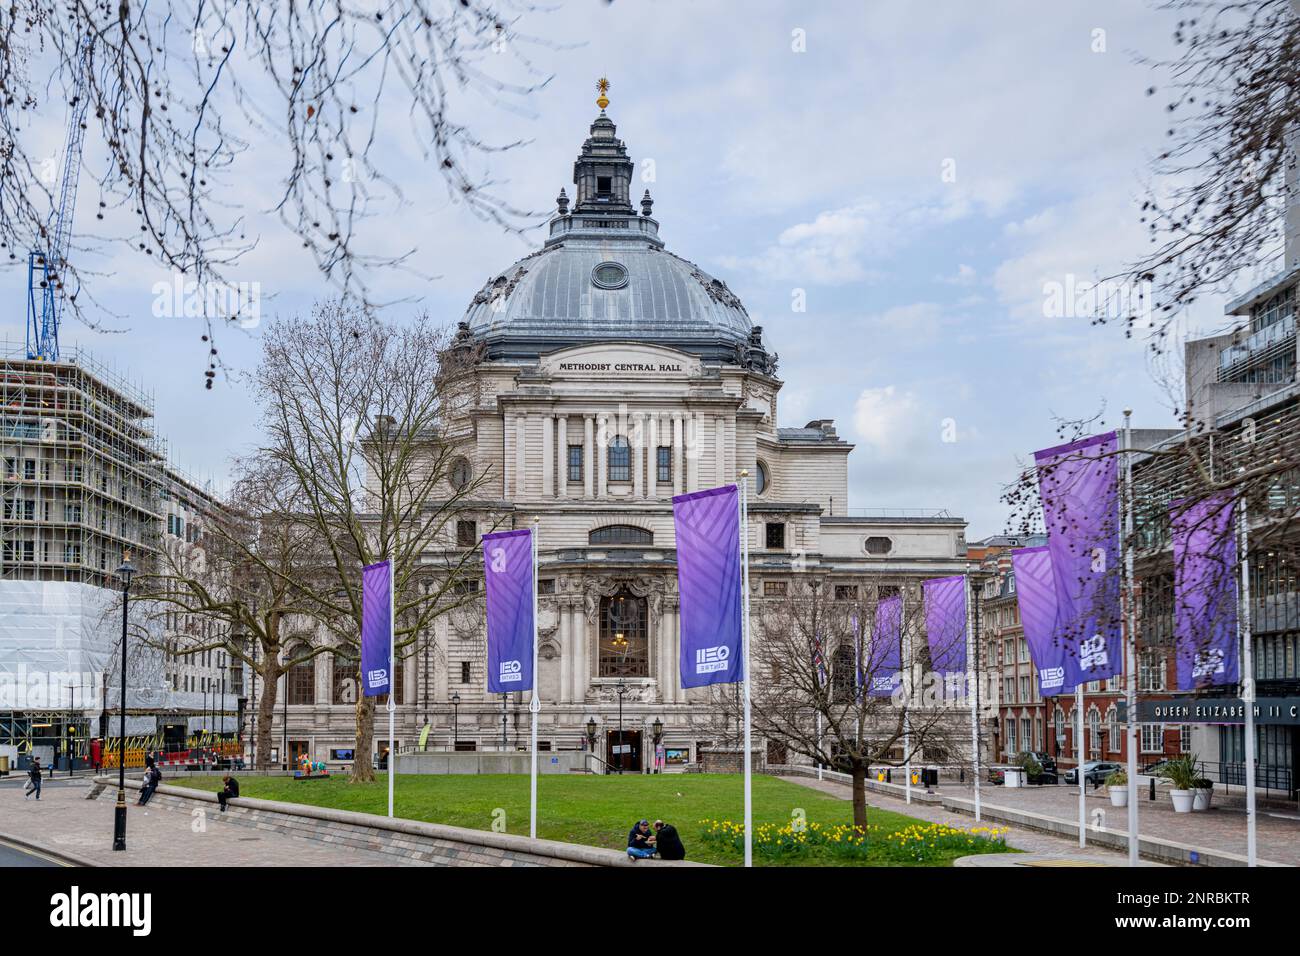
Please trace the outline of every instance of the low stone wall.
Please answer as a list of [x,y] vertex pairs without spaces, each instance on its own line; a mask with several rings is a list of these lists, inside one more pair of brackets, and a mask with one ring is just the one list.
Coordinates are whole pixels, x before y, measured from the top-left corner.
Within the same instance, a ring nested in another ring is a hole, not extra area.
[[[395,770],[403,774],[530,774],[531,752],[454,751],[411,751],[396,755]],[[592,754],[580,751],[538,752],[538,773],[603,772],[603,768]]]
[[[428,823],[327,808],[241,797],[230,803],[230,809],[219,817],[223,822],[392,855],[396,861],[452,866],[645,866],[644,862],[635,864],[620,851]],[[161,784],[149,805],[187,813],[200,809],[212,814],[220,813],[216,793]],[[87,798],[92,800],[105,791],[116,794],[116,778],[98,777],[92,782]],[[653,867],[701,866],[690,862],[653,861]],[[127,790],[139,790],[139,780],[126,780]]]
[[[743,773],[744,748],[733,748],[715,747],[713,748],[701,748],[696,758],[702,773]],[[754,748],[751,752],[751,765],[753,772],[764,772],[766,762],[764,752]]]

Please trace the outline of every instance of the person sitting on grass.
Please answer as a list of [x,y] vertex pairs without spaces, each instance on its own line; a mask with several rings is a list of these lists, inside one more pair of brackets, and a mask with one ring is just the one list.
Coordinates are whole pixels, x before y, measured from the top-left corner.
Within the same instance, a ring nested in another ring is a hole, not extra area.
[[655,843],[660,859],[667,860],[685,860],[684,846],[675,827],[657,819],[654,823],[655,837]]
[[656,852],[654,835],[650,832],[648,819],[641,819],[631,830],[628,837],[627,854],[632,860],[651,858]]

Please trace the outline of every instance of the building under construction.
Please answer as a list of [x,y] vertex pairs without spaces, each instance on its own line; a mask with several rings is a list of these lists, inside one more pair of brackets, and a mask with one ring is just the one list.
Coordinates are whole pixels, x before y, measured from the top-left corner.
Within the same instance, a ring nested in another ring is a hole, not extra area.
[[[153,398],[74,348],[64,349],[57,362],[30,359],[21,347],[0,348],[0,606],[0,754],[21,767],[38,754],[46,766],[90,757],[90,741],[104,729],[115,735],[120,684],[121,582],[115,573],[127,551],[136,569],[150,570],[167,535],[197,544],[204,516],[216,505],[211,495],[168,463],[165,444],[153,431]],[[223,691],[243,689],[225,653],[210,652],[198,659],[175,659],[159,649],[173,646],[168,630],[182,631],[192,623],[170,616],[157,628],[156,640],[138,641],[128,656],[127,734],[188,737],[199,727],[232,729],[237,697]]]

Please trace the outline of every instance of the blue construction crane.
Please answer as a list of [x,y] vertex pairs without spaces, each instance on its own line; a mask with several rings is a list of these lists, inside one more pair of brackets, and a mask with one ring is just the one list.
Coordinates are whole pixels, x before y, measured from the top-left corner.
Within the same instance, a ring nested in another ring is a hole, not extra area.
[[85,37],[76,66],[61,184],[45,232],[46,248],[29,253],[26,347],[28,359],[59,361],[58,332],[64,299],[65,261],[74,215],[85,130],[85,118],[88,100],[86,90],[92,46],[91,37]]

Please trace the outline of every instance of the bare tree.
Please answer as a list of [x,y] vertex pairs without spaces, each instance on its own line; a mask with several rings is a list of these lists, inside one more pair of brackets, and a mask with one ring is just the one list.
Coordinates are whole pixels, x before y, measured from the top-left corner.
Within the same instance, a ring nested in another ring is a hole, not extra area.
[[[915,582],[878,581],[838,594],[814,576],[791,582],[784,596],[761,600],[756,608],[753,644],[754,679],[751,709],[754,733],[812,761],[851,775],[854,825],[866,827],[866,777],[871,766],[899,766],[921,759],[949,762],[969,748],[969,713],[947,702],[942,687],[935,689],[923,628],[920,591]],[[889,648],[871,638],[882,600],[902,594],[902,607],[898,621],[899,647]],[[739,703],[726,690],[715,698],[723,721],[733,723]]]
[[[1244,271],[1276,257],[1282,244],[1283,208],[1294,198],[1295,138],[1300,130],[1300,5],[1294,0],[1170,0],[1159,5],[1180,15],[1174,37],[1182,52],[1176,59],[1151,63],[1170,77],[1165,93],[1170,121],[1167,146],[1154,164],[1155,179],[1143,208],[1143,220],[1154,248],[1127,268],[1130,281],[1155,283],[1155,301],[1143,304],[1153,314],[1152,348],[1158,352],[1168,347],[1173,320],[1206,293],[1223,290]],[[1140,316],[1127,315],[1130,333]],[[1149,95],[1163,92],[1152,86]]]
[[164,641],[162,649],[176,658],[220,649],[244,664],[261,679],[255,752],[257,769],[269,769],[273,718],[277,701],[279,679],[297,665],[308,663],[332,647],[328,642],[297,640],[300,633],[317,631],[317,604],[299,583],[320,565],[320,543],[287,516],[292,486],[284,471],[271,460],[252,458],[236,463],[237,475],[227,501],[206,516],[193,542],[177,537],[160,542],[156,567],[141,576],[138,587],[140,604],[144,609],[141,640]]
[[[29,118],[76,106],[83,112],[87,162],[100,163],[88,201],[101,233],[82,232],[63,262],[49,265],[76,310],[87,273],[80,250],[114,242],[200,283],[225,282],[231,267],[258,242],[248,220],[268,207],[312,255],[323,276],[342,291],[368,301],[366,269],[408,265],[413,249],[394,252],[366,246],[359,227],[372,216],[392,215],[407,201],[394,166],[402,154],[390,147],[395,130],[411,137],[418,153],[446,186],[450,200],[509,229],[520,229],[531,214],[507,202],[489,173],[491,155],[519,143],[489,143],[459,116],[464,102],[515,108],[547,81],[530,62],[527,51],[544,42],[519,28],[533,5],[523,0],[414,0],[410,2],[175,0],[151,3],[92,3],[87,0],[15,0],[0,9],[0,244],[10,261],[49,246],[50,207],[60,199],[43,139]],[[280,169],[280,191],[262,208],[251,211],[234,198],[253,163]],[[74,104],[82,61],[88,63],[82,99]]]
[[[286,519],[319,548],[319,559],[293,579],[313,605],[312,615],[328,630],[337,652],[358,662],[362,611],[361,568],[386,558],[393,563],[396,644],[402,654],[422,639],[437,617],[475,598],[475,590],[463,583],[481,564],[472,543],[458,541],[456,524],[490,476],[459,449],[472,436],[458,432],[474,387],[469,373],[477,351],[462,340],[450,341],[423,316],[401,326],[383,323],[361,308],[332,301],[317,306],[309,316],[280,320],[267,331],[262,362],[252,379],[262,403],[265,438],[258,455],[282,470],[289,489]],[[372,753],[374,698],[359,694],[356,705],[356,753]],[[371,763],[360,759],[353,764],[353,780],[373,779]]]

